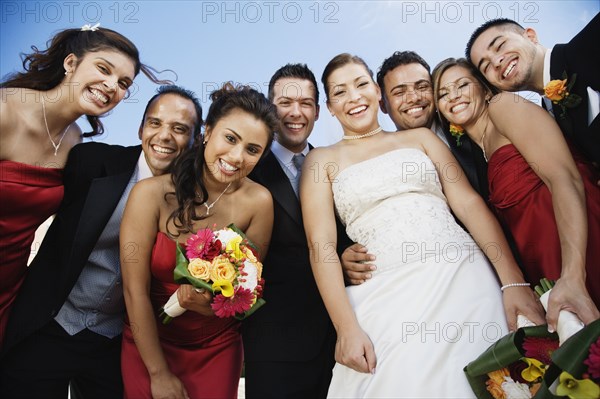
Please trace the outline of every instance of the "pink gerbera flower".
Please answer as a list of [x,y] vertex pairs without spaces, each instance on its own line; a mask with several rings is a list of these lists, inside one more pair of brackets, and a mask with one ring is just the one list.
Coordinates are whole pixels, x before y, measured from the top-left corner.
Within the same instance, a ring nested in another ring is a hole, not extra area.
[[588,367],[588,372],[593,379],[600,379],[600,337],[598,340],[590,346],[588,358],[584,362]]
[[559,345],[557,340],[551,338],[543,337],[525,337],[522,348],[525,352],[525,357],[532,358],[537,360],[547,365],[551,364],[551,356],[553,352],[557,349]]
[[188,238],[186,242],[186,254],[188,259],[192,259],[197,258],[203,259],[210,247],[213,241],[214,237],[213,231],[209,229],[202,229],[195,234]]
[[254,299],[251,291],[238,286],[236,287],[234,295],[229,298],[219,295],[215,296],[211,308],[215,311],[215,315],[221,318],[230,317],[240,314],[251,308]]

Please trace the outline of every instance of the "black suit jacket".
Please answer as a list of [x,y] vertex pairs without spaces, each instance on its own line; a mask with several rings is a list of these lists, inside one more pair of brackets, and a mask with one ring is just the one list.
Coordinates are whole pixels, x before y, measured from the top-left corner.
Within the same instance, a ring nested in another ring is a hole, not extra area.
[[458,161],[472,187],[481,195],[487,203],[489,192],[487,176],[487,165],[482,151],[466,134],[461,137],[461,146],[457,145],[456,140],[447,129],[443,131],[449,144],[451,152]]
[[[300,204],[285,173],[273,153],[269,153],[256,166],[250,178],[269,189],[274,201],[274,224],[269,251],[264,261],[264,275],[265,280],[264,297],[267,303],[250,317],[243,322],[242,331],[246,361],[307,361],[313,359],[322,351],[330,351],[333,360],[334,333],[331,323],[317,288],[312,272],[309,257],[309,252],[302,219]],[[338,248],[345,248],[349,243],[342,226],[338,222]]]
[[45,237],[38,253],[30,266],[25,280],[14,303],[7,327],[3,353],[25,338],[51,321],[61,308],[77,280],[95,245],[118,203],[136,167],[141,151],[141,146],[127,147],[92,142],[77,145],[70,152],[64,172],[65,195],[58,212]]
[[576,79],[571,91],[583,99],[577,107],[567,109],[568,120],[562,120],[559,116],[563,110],[557,105],[553,105],[553,111],[557,121],[564,133],[589,160],[600,163],[600,116],[596,116],[591,125],[588,126],[588,96],[586,87],[590,87],[596,91],[600,91],[600,47],[598,43],[600,36],[600,14],[597,14],[588,25],[567,44],[557,44],[552,50],[550,62],[550,71],[551,79],[562,79],[565,72],[569,82],[576,73]]

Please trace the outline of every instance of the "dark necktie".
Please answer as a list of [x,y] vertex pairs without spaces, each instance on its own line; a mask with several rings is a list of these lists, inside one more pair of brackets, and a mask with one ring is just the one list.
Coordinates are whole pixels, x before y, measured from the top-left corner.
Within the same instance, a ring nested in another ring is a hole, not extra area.
[[304,162],[305,158],[305,154],[299,153],[301,154],[295,154],[292,158],[292,162],[296,168],[297,172],[294,182],[293,181],[294,190],[297,196],[298,196],[299,190],[299,183],[301,174],[302,166]]

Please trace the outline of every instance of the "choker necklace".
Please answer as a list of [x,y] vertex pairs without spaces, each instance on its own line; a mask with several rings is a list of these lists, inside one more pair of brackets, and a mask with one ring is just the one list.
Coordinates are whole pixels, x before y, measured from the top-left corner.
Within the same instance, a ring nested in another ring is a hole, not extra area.
[[220,195],[210,204],[209,205],[206,201],[202,204],[206,207],[206,215],[210,215],[210,210],[219,200],[229,188],[231,186],[232,182],[230,182]]
[[377,134],[383,130],[383,129],[380,125],[379,127],[371,131],[361,135],[345,135],[341,138],[348,140],[360,139],[372,136]]
[[54,152],[54,156],[57,156],[57,153],[66,134],[70,126],[70,124],[66,127],[59,140],[58,144],[55,143],[50,133],[47,121],[44,96],[42,95],[41,95],[43,114],[44,121],[47,133],[53,147],[55,151]]

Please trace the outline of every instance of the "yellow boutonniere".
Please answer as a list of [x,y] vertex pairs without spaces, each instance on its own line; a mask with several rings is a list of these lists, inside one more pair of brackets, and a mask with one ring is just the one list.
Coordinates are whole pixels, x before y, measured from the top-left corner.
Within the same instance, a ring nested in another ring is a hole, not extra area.
[[562,80],[551,80],[544,88],[544,93],[546,97],[552,101],[552,103],[558,105],[561,109],[559,117],[564,120],[567,116],[566,112],[568,108],[573,108],[579,105],[581,101],[581,97],[575,94],[570,93],[571,89],[575,82],[576,78],[576,74],[573,74],[569,82],[565,72]]
[[456,142],[457,146],[461,146],[461,138],[464,134],[464,129],[459,125],[455,125],[457,124],[450,123],[450,125],[449,130],[452,136],[456,138]]

